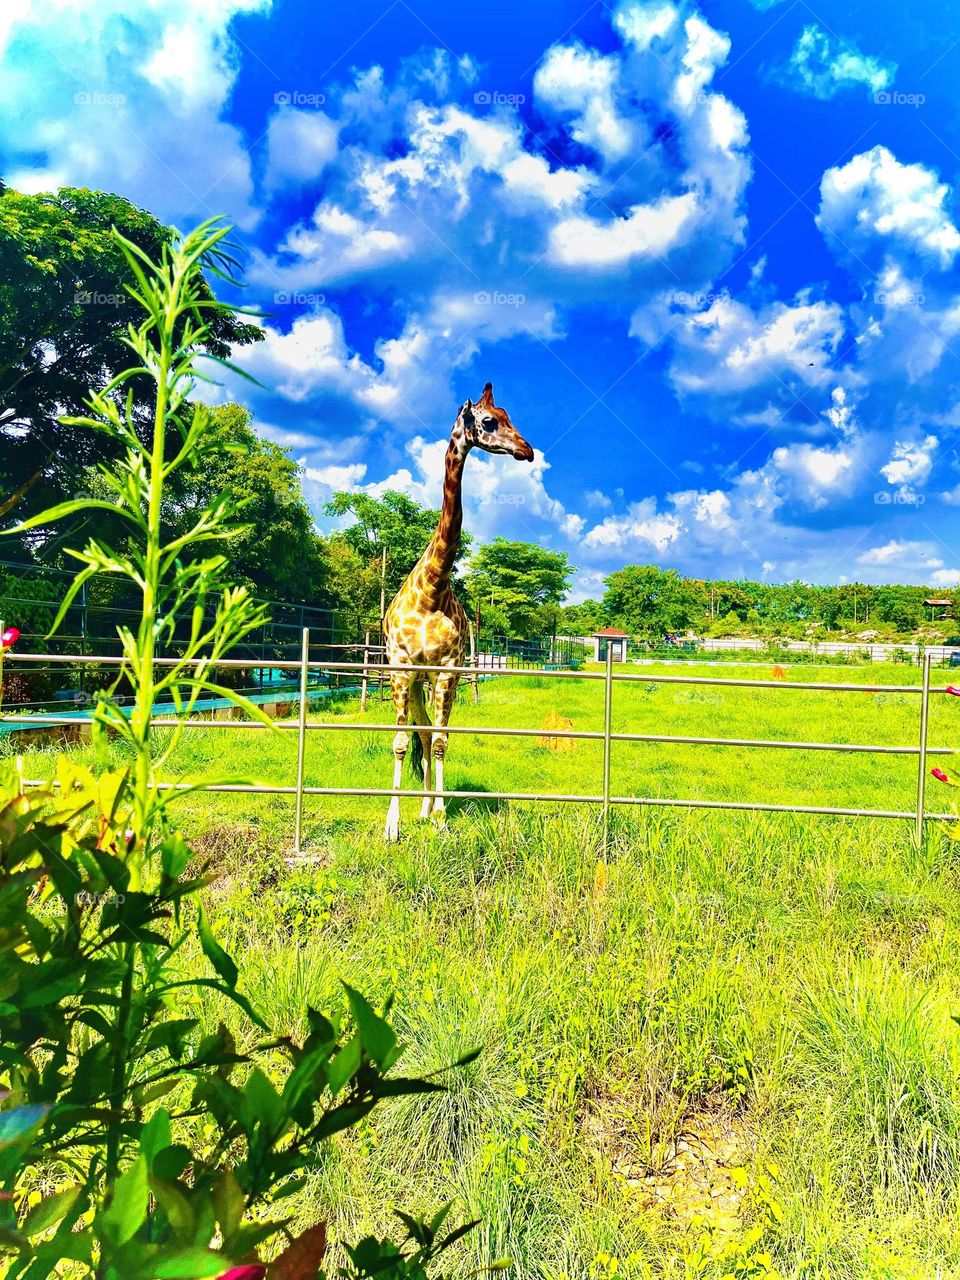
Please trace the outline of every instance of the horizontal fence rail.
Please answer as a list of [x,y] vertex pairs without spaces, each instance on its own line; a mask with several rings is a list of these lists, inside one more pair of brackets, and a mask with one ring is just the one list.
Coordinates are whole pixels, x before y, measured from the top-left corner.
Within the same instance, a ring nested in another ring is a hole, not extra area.
[[[292,786],[245,783],[211,785],[203,789],[214,793],[290,795],[295,801],[295,854],[301,853],[304,798],[330,796],[437,798],[467,800],[597,804],[602,806],[605,849],[612,805],[801,814],[907,820],[914,824],[917,841],[922,840],[924,819],[947,820],[955,814],[925,812],[926,757],[952,755],[952,748],[927,745],[930,695],[947,693],[944,687],[931,687],[930,676],[933,653],[924,655],[920,685],[803,681],[658,674],[614,669],[611,650],[607,651],[605,668],[599,671],[565,670],[532,666],[497,668],[478,662],[457,666],[441,664],[416,668],[422,675],[450,674],[483,680],[536,678],[601,682],[604,686],[603,730],[462,725],[444,726],[443,733],[496,737],[565,739],[599,742],[603,745],[602,786],[598,794],[454,790],[417,790],[369,787],[330,787],[307,785],[304,774],[306,740],[310,733],[374,732],[396,734],[396,723],[349,721],[326,722],[307,719],[310,699],[331,691],[309,685],[311,675],[348,676],[385,681],[397,673],[409,674],[411,668],[373,659],[383,651],[379,644],[341,646],[364,652],[365,661],[342,661],[311,657],[310,629],[302,629],[299,660],[266,658],[269,670],[289,672],[289,687],[270,691],[269,700],[297,708],[297,719],[273,725],[275,731],[297,734],[296,782]],[[917,757],[917,803],[913,810],[621,795],[611,791],[610,775],[612,744],[629,742],[699,747],[789,750]],[[916,695],[919,699],[917,741],[913,744],[870,744],[623,732],[612,730],[614,687],[619,684],[706,686],[824,692]],[[10,653],[3,663],[59,667],[101,665],[108,668],[123,668],[124,658],[114,655],[73,655]],[[97,722],[95,714],[11,712],[0,717],[0,725],[26,730],[57,726],[89,726]],[[204,729],[268,730],[272,727],[253,721],[177,717],[172,702],[168,714],[165,706],[155,707],[150,725],[169,728],[175,721],[185,728]],[[249,670],[260,665],[248,659],[222,659],[215,668]],[[191,790],[195,783],[160,782],[162,790]],[[181,659],[166,657],[156,659],[157,667],[177,666]],[[405,724],[405,731],[434,730],[434,724]],[[29,786],[49,785],[36,779],[25,782]],[[323,643],[314,646],[328,651],[335,646]]]

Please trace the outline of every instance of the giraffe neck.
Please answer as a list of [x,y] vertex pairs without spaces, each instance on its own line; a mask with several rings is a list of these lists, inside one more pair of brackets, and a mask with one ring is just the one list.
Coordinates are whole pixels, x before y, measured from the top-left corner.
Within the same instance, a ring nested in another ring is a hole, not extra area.
[[445,457],[445,472],[442,507],[436,530],[422,558],[424,596],[432,598],[426,602],[436,608],[436,599],[448,583],[460,545],[462,522],[461,490],[463,469],[468,449],[462,441],[455,437],[450,440]]

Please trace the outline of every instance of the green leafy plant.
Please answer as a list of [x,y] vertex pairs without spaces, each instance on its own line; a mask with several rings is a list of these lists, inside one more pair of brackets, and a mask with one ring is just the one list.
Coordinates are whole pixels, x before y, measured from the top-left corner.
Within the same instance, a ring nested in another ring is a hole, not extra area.
[[[271,1025],[243,994],[239,967],[216,940],[198,897],[210,879],[173,823],[161,772],[180,734],[168,729],[158,750],[150,722],[160,696],[186,717],[202,693],[216,693],[257,717],[259,710],[215,679],[215,669],[236,642],[262,621],[262,612],[244,590],[230,586],[226,555],[204,553],[243,528],[230,496],[214,497],[184,534],[164,535],[163,488],[178,467],[201,460],[210,443],[208,412],[189,402],[198,375],[194,362],[218,308],[203,284],[203,272],[228,275],[234,264],[224,247],[225,229],[211,222],[164,249],[158,264],[117,236],[138,285],[130,291],[146,317],[126,334],[136,362],[90,399],[90,415],[73,423],[109,433],[126,449],[121,466],[101,473],[113,499],[68,501],[20,526],[19,533],[90,506],[107,508],[128,530],[122,547],[94,537],[75,556],[82,565],[61,606],[55,627],[84,582],[97,575],[119,575],[136,585],[142,604],[138,627],[118,627],[123,657],[115,682],[98,700],[94,715],[99,733],[113,732],[128,748],[130,765],[97,775],[61,757],[52,783],[27,790],[18,764],[0,778],[0,1250],[9,1277],[92,1276],[102,1280],[172,1280],[231,1275],[237,1280],[307,1280],[326,1276],[324,1224],[297,1232],[283,1207],[331,1137],[364,1119],[382,1099],[442,1089],[436,1077],[412,1079],[392,1074],[402,1050],[390,1025],[359,992],[345,986],[342,1008],[307,1011],[305,1036],[296,1039]],[[470,1226],[444,1231],[446,1209],[426,1223],[401,1215],[407,1236],[399,1245],[372,1237],[345,1249],[338,1277],[421,1278]],[[149,440],[142,442],[133,414],[132,382],[147,377],[155,386],[155,411]],[[213,999],[242,1019],[240,1027],[205,1030],[203,1008]],[[158,648],[173,645],[176,621],[186,613],[193,621],[175,656],[158,667]],[[122,679],[135,691],[129,716],[115,694]]]

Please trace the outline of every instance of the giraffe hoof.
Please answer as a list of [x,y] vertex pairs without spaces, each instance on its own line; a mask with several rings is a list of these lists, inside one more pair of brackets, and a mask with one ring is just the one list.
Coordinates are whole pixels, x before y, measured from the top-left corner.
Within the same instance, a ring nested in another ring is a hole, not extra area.
[[388,814],[385,824],[383,837],[386,842],[391,843],[395,843],[399,840],[400,830],[399,815]]
[[428,799],[423,801],[420,813],[420,819],[425,820],[430,818],[432,813],[432,801]]

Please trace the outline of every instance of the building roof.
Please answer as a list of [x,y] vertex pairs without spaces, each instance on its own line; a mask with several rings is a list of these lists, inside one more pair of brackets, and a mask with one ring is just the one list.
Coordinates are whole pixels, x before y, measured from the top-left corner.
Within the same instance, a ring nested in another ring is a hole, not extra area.
[[932,598],[923,600],[924,605],[931,607],[942,607],[947,608],[952,607],[954,601],[950,600]]
[[606,637],[629,638],[629,633],[612,628],[606,628],[592,634],[596,637]]

